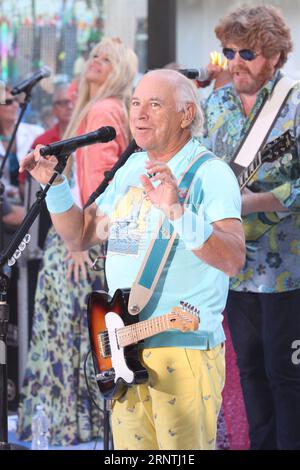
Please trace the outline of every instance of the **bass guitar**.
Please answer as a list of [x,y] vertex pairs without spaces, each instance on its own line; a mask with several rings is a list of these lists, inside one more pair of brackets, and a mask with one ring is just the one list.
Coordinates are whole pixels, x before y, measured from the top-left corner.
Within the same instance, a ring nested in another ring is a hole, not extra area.
[[105,399],[115,399],[124,394],[129,386],[146,382],[149,374],[139,361],[138,352],[138,343],[144,339],[171,329],[176,329],[184,332],[197,330],[199,323],[199,311],[186,303],[181,302],[181,307],[174,307],[170,312],[158,317],[138,322],[138,315],[133,316],[128,313],[127,307],[130,290],[117,289],[112,300],[106,292],[92,292],[88,299],[88,325],[95,372],[97,383],[100,391]]

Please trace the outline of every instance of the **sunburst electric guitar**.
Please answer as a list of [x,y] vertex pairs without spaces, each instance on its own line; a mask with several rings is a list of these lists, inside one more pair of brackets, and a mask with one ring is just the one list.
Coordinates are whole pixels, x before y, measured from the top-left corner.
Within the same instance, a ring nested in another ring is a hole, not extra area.
[[199,324],[198,311],[192,306],[182,303],[182,307],[174,307],[170,312],[155,318],[139,322],[138,315],[133,316],[128,313],[127,307],[130,290],[117,289],[112,299],[104,292],[94,292],[90,294],[88,301],[88,325],[96,378],[100,392],[105,399],[119,398],[129,386],[146,382],[148,378],[147,371],[139,361],[137,344],[144,339],[171,329],[176,329],[184,332],[197,330]]

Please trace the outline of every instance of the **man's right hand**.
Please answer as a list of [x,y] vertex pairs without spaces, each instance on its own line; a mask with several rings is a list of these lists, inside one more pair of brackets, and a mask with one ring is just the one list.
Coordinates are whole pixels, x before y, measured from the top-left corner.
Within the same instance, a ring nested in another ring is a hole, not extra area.
[[[53,174],[54,169],[58,162],[55,156],[41,157],[39,150],[44,146],[38,144],[35,149],[28,154],[22,159],[20,163],[20,167],[19,171],[21,172],[25,170],[29,172],[33,178],[41,184],[47,184]],[[59,184],[62,180],[57,178],[53,184]]]

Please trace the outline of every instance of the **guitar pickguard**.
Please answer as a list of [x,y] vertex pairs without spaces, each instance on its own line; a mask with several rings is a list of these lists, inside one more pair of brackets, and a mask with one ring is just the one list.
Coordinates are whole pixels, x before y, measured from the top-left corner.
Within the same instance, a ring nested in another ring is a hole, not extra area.
[[112,366],[115,374],[114,378],[115,384],[119,378],[123,380],[128,384],[132,384],[134,380],[134,373],[129,369],[125,360],[124,352],[124,348],[120,347],[118,343],[116,332],[117,329],[124,327],[124,323],[119,315],[113,312],[108,312],[105,317],[106,326],[107,326],[109,340],[111,353],[112,362]]

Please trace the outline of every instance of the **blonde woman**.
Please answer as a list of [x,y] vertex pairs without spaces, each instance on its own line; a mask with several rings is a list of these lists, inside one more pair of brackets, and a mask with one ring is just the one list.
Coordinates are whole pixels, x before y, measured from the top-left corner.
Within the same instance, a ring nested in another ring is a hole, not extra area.
[[94,131],[100,127],[109,125],[115,127],[117,135],[115,139],[105,144],[101,143],[95,145],[84,147],[78,150],[76,156],[77,173],[81,202],[84,203],[102,180],[105,171],[110,169],[128,144],[129,133],[128,120],[128,110],[129,100],[132,89],[132,83],[137,71],[137,58],[133,51],[129,49],[118,39],[106,38],[94,47],[86,64],[84,72],[79,84],[77,103],[71,120],[66,133],[66,137]]
[[[18,436],[29,441],[31,437],[30,424],[35,405],[42,402],[50,419],[50,441],[52,445],[67,445],[90,440],[95,437],[102,434],[102,417],[98,409],[91,403],[84,377],[84,360],[89,347],[86,313],[86,297],[93,290],[105,287],[103,265],[97,273],[91,269],[91,258],[100,253],[100,248],[96,246],[92,257],[90,252],[68,253],[60,237],[51,229],[46,242],[43,266],[39,275],[36,295],[32,337],[19,408]],[[128,113],[127,108],[133,81],[137,71],[137,59],[135,53],[124,45],[119,39],[106,38],[94,47],[87,62],[78,86],[78,94],[75,108],[68,127],[63,138],[90,132],[104,126],[113,126],[116,131],[116,137],[113,141],[84,147],[76,152],[73,165],[69,162],[66,174],[72,180],[76,176],[77,183],[73,187],[77,189],[81,205],[85,203],[89,196],[101,182],[105,171],[110,169],[125,149],[129,141]],[[99,393],[95,382],[92,364],[88,361],[87,374],[92,395],[99,402]]]

